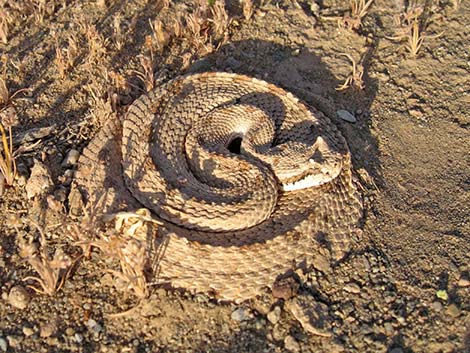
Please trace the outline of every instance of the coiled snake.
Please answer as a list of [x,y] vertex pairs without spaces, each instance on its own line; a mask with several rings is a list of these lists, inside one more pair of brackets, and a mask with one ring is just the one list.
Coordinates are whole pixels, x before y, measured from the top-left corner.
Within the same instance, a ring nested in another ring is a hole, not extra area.
[[145,207],[164,223],[158,227],[154,240],[158,254],[158,280],[196,292],[210,292],[220,299],[241,300],[252,297],[273,284],[277,277],[301,266],[309,266],[317,257],[339,259],[347,252],[362,213],[362,201],[352,176],[350,155],[346,142],[334,124],[319,111],[308,107],[291,94],[276,86],[247,76],[227,73],[202,73],[175,78],[136,100],[122,119],[112,119],[101,129],[82,154],[74,185],[89,200],[100,200],[100,212],[114,212],[118,210]]

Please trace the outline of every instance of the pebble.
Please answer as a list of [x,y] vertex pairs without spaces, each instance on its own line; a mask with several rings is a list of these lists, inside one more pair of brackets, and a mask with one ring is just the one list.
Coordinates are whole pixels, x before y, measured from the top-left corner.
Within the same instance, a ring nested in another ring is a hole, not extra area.
[[285,303],[285,308],[290,311],[297,321],[299,321],[303,328],[308,332],[312,334],[327,337],[331,337],[331,318],[328,314],[328,305],[318,302],[312,297],[308,295],[298,295],[298,296],[290,300]]
[[55,324],[48,322],[50,323],[45,323],[41,324],[40,329],[40,337],[43,338],[47,338],[55,334],[56,330],[57,329]]
[[457,284],[460,287],[469,287],[470,285],[470,279],[466,278],[462,278],[464,277],[460,278]]
[[356,294],[360,293],[361,290],[358,284],[351,282],[352,283],[347,283],[343,288],[346,292],[354,294]]
[[8,345],[13,348],[18,347],[22,341],[23,339],[23,337],[22,336],[10,335],[6,337],[8,342]]
[[287,330],[282,326],[278,324],[277,324],[273,327],[272,332],[272,338],[276,341],[283,341],[286,336],[287,332]]
[[287,300],[295,296],[297,293],[299,286],[299,285],[292,277],[288,277],[288,278],[281,279],[277,281],[273,284],[272,290],[272,294],[274,298]]
[[62,166],[67,167],[73,166],[76,165],[80,156],[80,154],[78,150],[72,149],[70,150],[69,150],[65,158],[64,158],[62,162]]
[[386,322],[384,325],[384,329],[387,336],[392,336],[394,332],[394,330],[393,326],[390,322]]
[[59,202],[65,202],[67,198],[67,190],[65,187],[59,186],[54,192],[54,198]]
[[247,321],[253,318],[253,315],[250,309],[242,307],[240,307],[233,311],[231,315],[232,320],[239,322],[246,321]]
[[450,304],[447,308],[446,313],[452,317],[455,318],[459,316],[460,314],[460,310],[457,306],[456,304]]
[[8,300],[9,304],[16,308],[20,309],[24,309],[28,306],[30,299],[29,293],[28,293],[24,287],[20,286],[15,286],[11,288],[11,289],[8,296]]
[[0,349],[4,352],[6,352],[8,347],[7,341],[4,338],[0,337]]
[[285,337],[284,341],[284,345],[287,350],[291,352],[299,352],[300,350],[300,346],[296,339],[290,335],[289,335]]
[[28,337],[34,334],[34,329],[26,326],[24,326],[22,330],[24,335],[27,337]]
[[279,320],[281,315],[281,309],[279,306],[275,306],[273,310],[268,313],[267,316],[268,321],[272,323],[272,324],[276,324]]
[[346,110],[339,110],[335,113],[337,113],[337,116],[343,120],[353,123],[355,123],[357,120],[355,116],[353,114]]
[[79,344],[83,341],[83,336],[81,334],[77,333],[75,333],[74,337],[75,341]]
[[326,273],[330,272],[331,267],[330,262],[326,257],[319,255],[320,256],[316,256],[313,260],[313,264],[314,268],[322,272],[322,273]]
[[442,299],[440,300],[447,301],[448,299],[448,295],[446,291],[447,290],[439,290],[435,292],[437,293],[436,294],[437,298]]
[[65,334],[68,336],[73,336],[75,334],[75,330],[73,328],[69,327],[65,330]]
[[32,199],[36,196],[42,195],[48,192],[54,185],[49,171],[45,165],[41,162],[39,160],[35,160],[34,166],[31,170],[31,175],[25,187],[28,199]]
[[431,306],[434,310],[438,312],[442,310],[443,306],[441,302],[437,301],[436,301],[432,303]]

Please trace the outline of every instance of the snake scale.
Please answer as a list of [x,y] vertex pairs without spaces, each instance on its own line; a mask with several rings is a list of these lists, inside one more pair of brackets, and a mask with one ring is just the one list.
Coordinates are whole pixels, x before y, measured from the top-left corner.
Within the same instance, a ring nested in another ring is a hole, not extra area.
[[218,298],[238,301],[254,297],[273,285],[276,279],[298,268],[308,267],[319,258],[333,260],[341,259],[349,249],[362,217],[362,201],[352,174],[350,153],[345,140],[334,124],[319,111],[302,103],[290,93],[272,84],[253,78],[232,73],[211,72],[177,77],[135,100],[123,117],[110,119],[101,129],[85,149],[80,159],[74,186],[92,207],[106,213],[145,207],[162,222],[153,238],[158,260],[157,282],[196,292],[207,292]]

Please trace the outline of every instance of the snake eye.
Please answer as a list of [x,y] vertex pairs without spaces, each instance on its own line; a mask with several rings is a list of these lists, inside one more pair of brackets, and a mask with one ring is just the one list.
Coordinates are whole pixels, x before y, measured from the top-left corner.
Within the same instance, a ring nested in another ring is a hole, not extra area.
[[228,144],[227,149],[232,153],[236,154],[240,154],[241,153],[241,149],[242,137],[236,137]]

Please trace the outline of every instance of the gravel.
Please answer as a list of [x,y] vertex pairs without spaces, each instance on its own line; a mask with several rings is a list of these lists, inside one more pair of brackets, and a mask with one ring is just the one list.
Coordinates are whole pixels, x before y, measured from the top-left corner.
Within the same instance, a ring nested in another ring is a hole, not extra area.
[[25,309],[28,305],[30,301],[30,296],[29,294],[24,287],[20,286],[15,286],[11,288],[11,289],[8,296],[8,303],[14,307],[20,309]]

